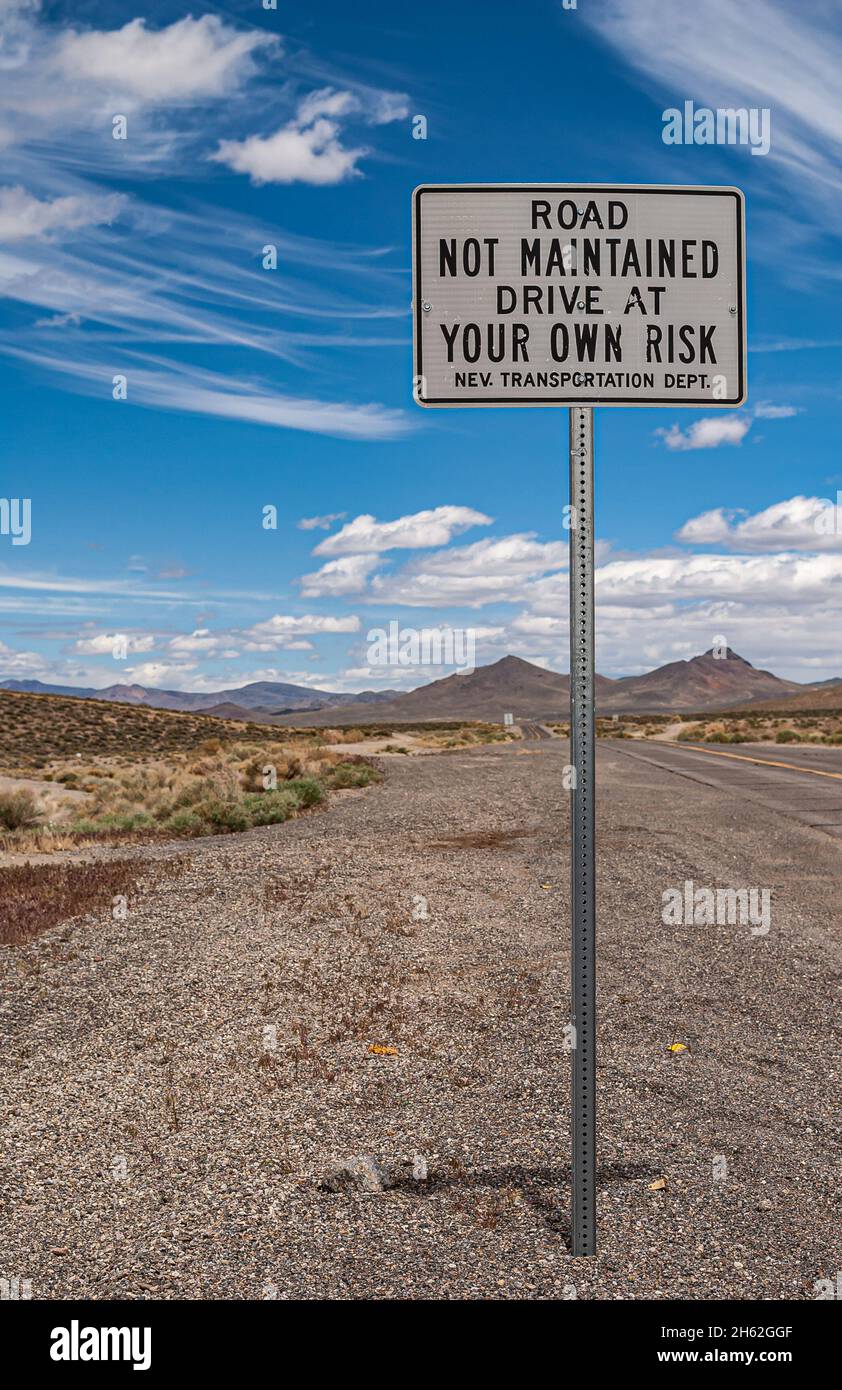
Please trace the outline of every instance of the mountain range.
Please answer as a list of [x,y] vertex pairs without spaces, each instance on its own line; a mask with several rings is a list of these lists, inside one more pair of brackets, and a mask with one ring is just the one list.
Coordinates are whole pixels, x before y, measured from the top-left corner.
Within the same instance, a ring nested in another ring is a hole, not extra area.
[[[264,681],[208,693],[175,691],[137,685],[116,684],[100,689],[47,684],[36,680],[0,680],[0,688],[25,693],[59,695],[154,707],[164,709],[219,714],[225,717],[248,717],[254,720],[255,714],[270,717],[301,710],[316,710],[338,704],[342,705],[376,703],[392,700],[400,693],[394,690],[380,691],[365,691],[355,694],[331,692],[293,684]],[[229,713],[234,709],[238,710],[240,715]]]
[[[325,691],[293,684],[264,681],[208,693],[174,691],[118,684],[102,689],[56,686],[33,680],[2,680],[0,689],[58,695],[202,713],[230,719],[299,726],[346,724],[472,719],[500,722],[507,711],[517,718],[565,719],[568,711],[570,678],[511,655],[497,661],[464,674],[456,673],[409,692],[367,690],[354,694]],[[641,675],[613,679],[596,675],[596,708],[599,714],[700,713],[758,705],[801,708],[842,707],[842,677],[808,684],[785,680],[756,667],[730,649],[725,656],[714,656],[712,651],[689,659],[672,662]]]

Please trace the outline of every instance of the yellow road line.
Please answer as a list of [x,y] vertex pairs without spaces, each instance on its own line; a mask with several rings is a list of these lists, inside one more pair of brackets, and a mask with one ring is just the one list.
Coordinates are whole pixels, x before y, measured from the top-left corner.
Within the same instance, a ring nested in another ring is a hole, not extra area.
[[675,742],[671,740],[658,740],[658,742],[668,743],[672,746],[693,751],[698,751],[715,756],[719,756],[774,767],[817,775],[833,779],[842,780],[842,773],[830,772],[801,765],[795,765],[778,761],[758,758],[747,755],[740,755],[711,748]]

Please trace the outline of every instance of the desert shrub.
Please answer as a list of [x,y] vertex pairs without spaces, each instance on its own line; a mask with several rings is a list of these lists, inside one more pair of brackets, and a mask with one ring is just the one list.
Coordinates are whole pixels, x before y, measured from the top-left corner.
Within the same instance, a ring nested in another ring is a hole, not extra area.
[[41,815],[33,794],[25,788],[17,791],[0,792],[0,826],[8,830],[13,830],[33,827],[40,821]]
[[195,805],[195,814],[209,825],[219,830],[237,831],[247,829],[251,823],[249,814],[242,803],[209,798]]
[[131,810],[129,811],[111,811],[97,817],[95,823],[98,829],[105,830],[138,830],[148,828],[156,823],[154,817],[147,811]]
[[782,729],[777,731],[775,738],[775,742],[779,744],[786,744],[798,741],[798,736],[794,730],[790,729]]
[[162,828],[178,835],[186,835],[201,834],[206,828],[206,822],[192,810],[188,808],[183,808],[173,811],[162,823]]
[[353,764],[347,762],[336,765],[326,776],[326,780],[329,786],[336,789],[363,787],[378,779],[379,775],[371,765],[363,763]]
[[247,794],[243,799],[243,804],[252,825],[265,825],[285,822],[294,812],[300,803],[295,793],[287,789]]
[[837,745],[842,744],[842,731],[838,731],[826,735],[823,740],[826,744],[833,745]]
[[284,790],[293,793],[299,806],[304,807],[309,807],[323,801],[325,796],[324,788],[319,781],[312,777],[303,777],[286,782]]
[[247,792],[252,793],[260,792],[263,788],[263,770],[265,766],[274,765],[268,757],[260,758],[248,762],[242,770],[241,775],[243,789]]

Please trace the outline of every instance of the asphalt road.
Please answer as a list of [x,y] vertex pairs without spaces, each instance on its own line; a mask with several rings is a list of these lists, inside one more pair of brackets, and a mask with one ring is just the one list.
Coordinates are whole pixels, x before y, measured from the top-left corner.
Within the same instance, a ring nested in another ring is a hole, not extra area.
[[[783,810],[793,797],[750,780],[786,777],[659,745],[598,742],[598,1256],[569,1256],[569,796],[562,789],[568,741],[552,738],[388,761],[382,785],[338,794],[331,807],[281,826],[146,853],[186,855],[183,875],[148,881],[122,915],[107,910],[0,953],[0,1109],[5,1143],[0,1175],[0,1275],[32,1280],[32,1298],[555,1300],[568,1339],[578,1326],[567,1299],[812,1299],[840,1267],[838,983],[840,976],[840,840]],[[663,900],[691,883],[699,888],[759,888],[771,894],[770,928],[664,922]],[[343,1161],[368,1155],[409,1164],[413,1178],[387,1191],[326,1191],[322,1183]]]
[[552,738],[551,733],[541,724],[535,721],[520,720],[518,721],[524,740],[544,740]]
[[759,744],[721,745],[677,745],[655,740],[642,741],[604,740],[604,745],[624,757],[646,762],[675,777],[695,781],[718,791],[749,812],[753,806],[762,806],[783,819],[796,821],[842,840],[842,748]]

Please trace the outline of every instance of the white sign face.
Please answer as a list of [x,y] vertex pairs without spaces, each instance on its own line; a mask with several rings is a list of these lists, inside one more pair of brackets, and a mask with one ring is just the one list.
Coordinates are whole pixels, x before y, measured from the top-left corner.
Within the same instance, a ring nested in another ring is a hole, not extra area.
[[744,195],[736,188],[576,185],[431,185],[415,189],[413,204],[414,399],[424,406],[657,405],[734,408],[746,399]]

